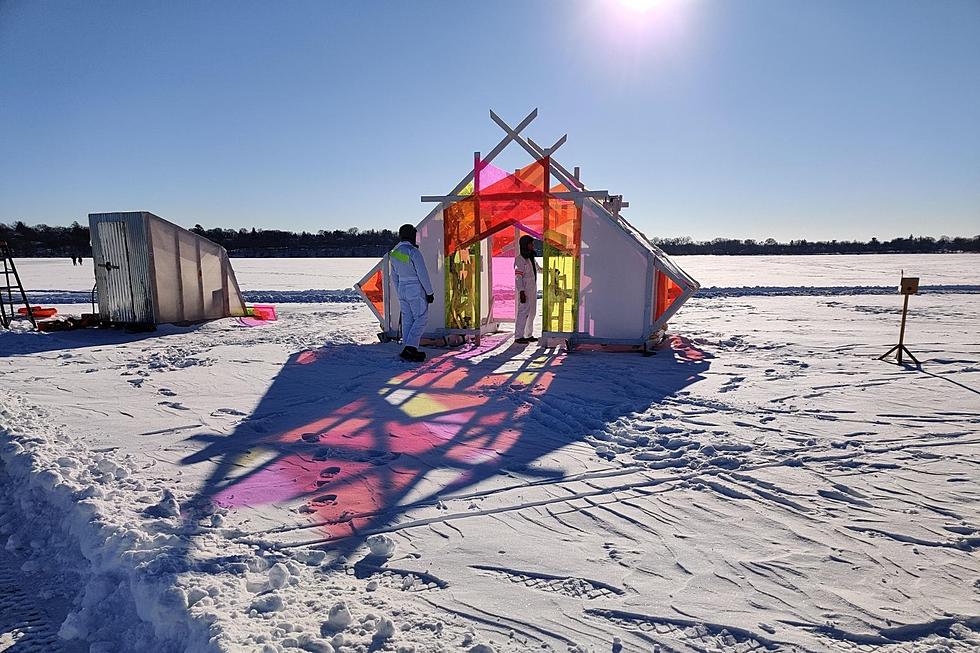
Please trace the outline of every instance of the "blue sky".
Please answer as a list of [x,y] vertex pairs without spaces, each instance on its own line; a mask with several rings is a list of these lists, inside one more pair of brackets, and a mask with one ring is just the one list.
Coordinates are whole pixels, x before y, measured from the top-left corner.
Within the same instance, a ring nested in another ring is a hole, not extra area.
[[[625,0],[454,2],[177,2],[0,0],[0,222],[67,224],[95,211],[145,209],[183,225],[281,228],[299,230],[394,227],[425,215],[419,195],[447,193],[472,163],[473,151],[489,151],[502,135],[487,115],[490,108],[514,124],[534,106],[540,115],[526,133],[539,142],[569,136],[557,157],[569,168],[579,165],[587,186],[623,194],[632,206],[624,213],[649,236],[851,239],[917,234],[980,234],[980,0],[655,0],[644,12],[628,8]],[[528,161],[514,145],[500,163],[514,168]]]

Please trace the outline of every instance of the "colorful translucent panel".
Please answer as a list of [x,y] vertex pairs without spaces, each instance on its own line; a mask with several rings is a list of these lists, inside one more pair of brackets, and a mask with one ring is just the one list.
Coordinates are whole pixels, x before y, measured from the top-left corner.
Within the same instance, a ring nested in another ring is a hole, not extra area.
[[659,269],[656,274],[655,320],[660,318],[669,308],[683,293],[681,287]]
[[480,253],[480,246],[477,241],[464,249],[460,249],[449,254],[445,257],[446,319],[446,327],[452,329],[474,329],[480,326],[480,278],[481,274]]
[[577,328],[579,276],[579,257],[577,251],[564,251],[545,241],[544,247],[543,280],[542,294],[543,302],[543,330],[553,332],[575,332]]
[[[555,243],[563,249],[575,248],[573,222],[576,209],[574,202],[553,198],[545,190],[545,180],[550,164],[549,159],[543,158],[509,175],[489,164],[479,164],[475,179],[462,193],[468,197],[449,206],[444,212],[445,230],[445,255],[479,241],[511,225],[520,225],[531,232]],[[550,235],[545,233],[544,221],[548,214],[552,215]]]
[[493,305],[492,318],[497,321],[513,321],[516,316],[516,292],[514,268],[514,254],[498,256],[492,257],[493,281],[492,287],[493,299]]
[[548,200],[548,207],[544,214],[544,227],[543,240],[570,254],[578,254],[580,249],[581,233],[580,209],[574,202],[555,199]]
[[380,268],[366,281],[360,285],[360,288],[377,312],[380,317],[384,319],[384,305],[383,278],[382,269]]

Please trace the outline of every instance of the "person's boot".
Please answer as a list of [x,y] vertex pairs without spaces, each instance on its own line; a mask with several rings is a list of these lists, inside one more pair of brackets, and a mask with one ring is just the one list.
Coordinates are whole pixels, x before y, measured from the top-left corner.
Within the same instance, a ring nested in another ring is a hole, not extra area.
[[414,347],[405,346],[398,356],[402,359],[409,362],[416,362],[415,354],[413,353]]
[[529,336],[525,339],[529,342],[537,342],[539,339],[537,337],[531,336]]
[[406,346],[400,355],[402,358],[411,362],[421,362],[425,360],[426,354],[420,351],[414,346]]
[[531,340],[525,337],[518,337],[520,338],[515,338],[514,342],[520,344],[528,344]]

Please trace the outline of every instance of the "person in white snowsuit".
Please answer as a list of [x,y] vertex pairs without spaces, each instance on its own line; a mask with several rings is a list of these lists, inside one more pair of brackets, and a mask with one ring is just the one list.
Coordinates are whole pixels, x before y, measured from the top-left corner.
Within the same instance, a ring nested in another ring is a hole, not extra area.
[[538,270],[535,258],[534,242],[532,237],[524,234],[519,241],[520,253],[515,260],[515,285],[519,300],[515,323],[515,342],[524,344],[537,341],[532,332],[537,303],[537,274]]
[[403,349],[399,356],[406,361],[420,362],[425,359],[425,353],[417,350],[427,323],[428,305],[434,301],[433,289],[426,268],[424,259],[416,244],[417,232],[413,225],[405,224],[399,230],[400,241],[389,253],[391,275],[397,290],[401,314],[401,328]]

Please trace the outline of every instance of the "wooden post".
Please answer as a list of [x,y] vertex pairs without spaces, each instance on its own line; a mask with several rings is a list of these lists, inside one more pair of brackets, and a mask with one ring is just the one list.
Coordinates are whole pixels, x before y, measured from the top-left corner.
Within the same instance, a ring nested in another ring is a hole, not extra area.
[[904,299],[899,338],[897,354],[897,362],[901,365],[903,362],[904,338],[904,334],[906,322],[909,297],[909,295],[905,293]]
[[549,267],[551,258],[547,255],[548,247],[546,239],[550,226],[550,194],[550,162],[551,151],[545,151],[545,155],[541,160],[543,164],[543,204],[542,208],[543,214],[542,253],[545,270],[542,275],[542,282],[544,290],[541,309],[542,313],[542,330],[554,331],[550,322],[551,303],[548,291],[550,271]]
[[919,282],[918,277],[904,277],[904,273],[901,279],[899,291],[904,296],[899,339],[898,344],[889,349],[886,353],[879,357],[879,360],[883,360],[889,357],[892,353],[896,353],[896,360],[899,365],[903,365],[903,356],[906,355],[919,367],[920,363],[904,344],[904,333],[907,319],[907,315],[909,296],[913,294],[917,294]]

